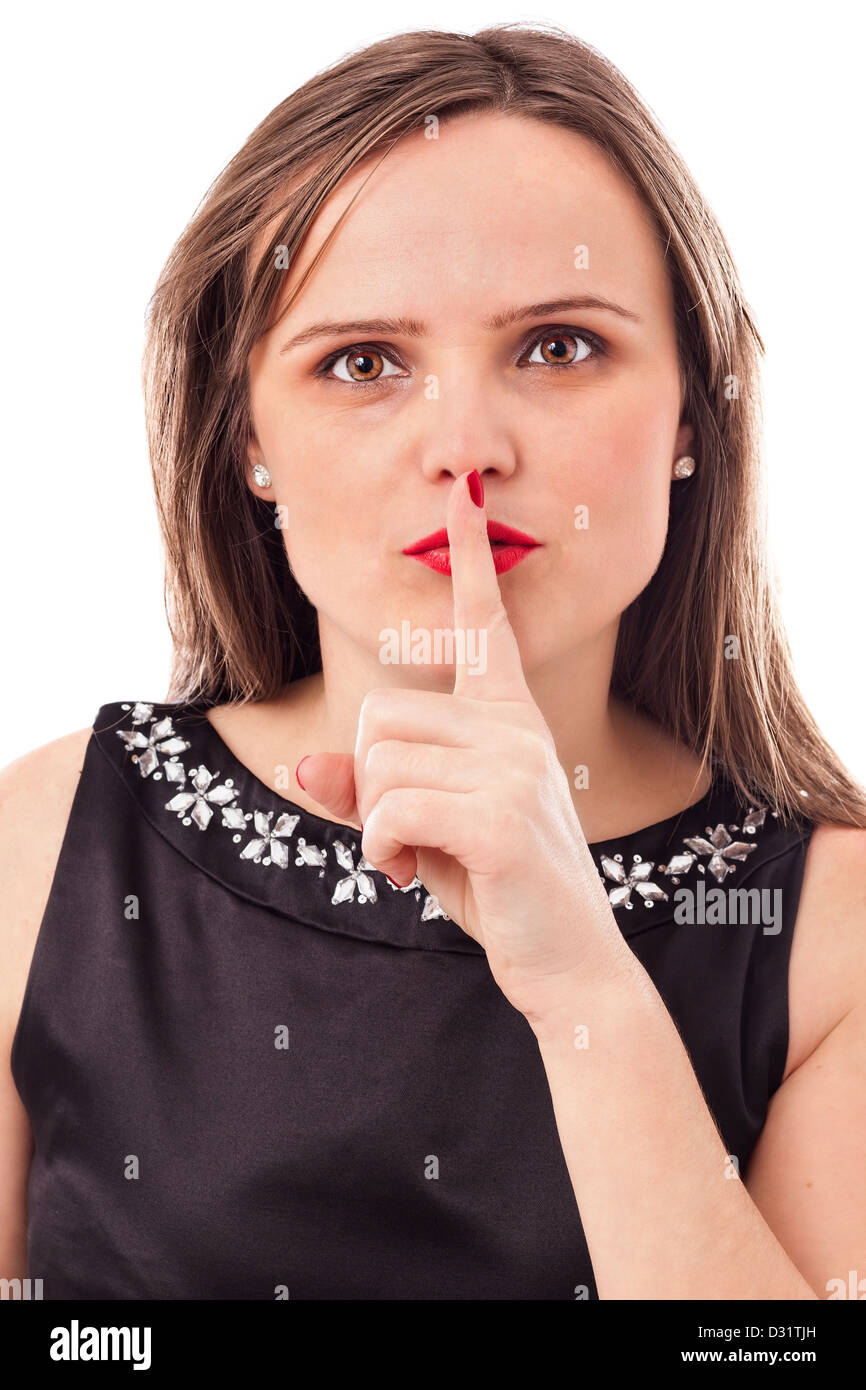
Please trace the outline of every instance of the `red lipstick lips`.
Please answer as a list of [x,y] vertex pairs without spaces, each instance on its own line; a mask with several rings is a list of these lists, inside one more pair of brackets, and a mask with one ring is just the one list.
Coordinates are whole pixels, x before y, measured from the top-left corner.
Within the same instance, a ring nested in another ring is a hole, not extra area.
[[[532,549],[536,548],[541,544],[530,536],[496,521],[487,521],[487,533],[493,554],[494,566],[497,574],[510,570],[528,555]],[[442,574],[451,575],[450,547],[446,528],[441,529],[407,546],[402,553],[413,558]]]

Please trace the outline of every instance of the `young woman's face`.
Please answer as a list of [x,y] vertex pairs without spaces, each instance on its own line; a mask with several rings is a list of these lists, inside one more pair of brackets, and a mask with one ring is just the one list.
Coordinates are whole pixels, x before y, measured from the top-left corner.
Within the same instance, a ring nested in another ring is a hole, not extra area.
[[[660,246],[640,201],[592,142],[534,120],[485,114],[443,123],[436,139],[408,136],[379,164],[293,308],[256,346],[248,362],[254,438],[249,463],[265,462],[273,485],[253,492],[281,505],[285,545],[294,574],[324,623],[344,640],[377,657],[382,629],[452,627],[451,578],[404,554],[404,548],[443,527],[450,485],[465,470],[478,469],[490,518],[530,535],[540,544],[498,580],[528,673],[580,650],[611,653],[619,615],[649,582],[661,558],[666,537],[672,463],[688,449],[692,430],[680,424],[681,397],[672,300]],[[287,277],[280,308],[364,177],[367,166],[348,177],[326,202]],[[626,312],[565,302],[603,297]]]

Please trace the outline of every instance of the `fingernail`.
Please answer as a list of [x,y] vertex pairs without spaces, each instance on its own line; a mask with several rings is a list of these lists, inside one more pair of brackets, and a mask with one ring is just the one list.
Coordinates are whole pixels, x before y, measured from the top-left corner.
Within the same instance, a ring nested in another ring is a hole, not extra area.
[[300,768],[305,760],[312,755],[305,755],[299,762],[295,770],[296,780],[303,790],[307,790],[303,783],[300,776]]
[[399,888],[403,885],[401,885],[389,875],[386,873],[385,875],[393,886]]
[[469,473],[467,481],[469,494],[476,506],[482,507],[484,503],[484,491],[481,477],[476,469]]

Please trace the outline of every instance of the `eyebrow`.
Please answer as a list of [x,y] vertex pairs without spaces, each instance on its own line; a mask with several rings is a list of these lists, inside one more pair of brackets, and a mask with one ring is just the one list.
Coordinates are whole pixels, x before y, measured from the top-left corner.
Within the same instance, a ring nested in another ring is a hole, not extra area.
[[[340,321],[323,321],[311,324],[287,341],[280,349],[280,355],[322,337],[388,333],[418,338],[424,336],[428,328],[422,321],[404,317]],[[548,316],[567,310],[598,310],[608,312],[639,324],[643,321],[635,312],[599,295],[583,295],[576,297],[572,296],[510,308],[493,315],[482,321],[482,330],[490,332],[499,331],[517,322],[530,317]]]

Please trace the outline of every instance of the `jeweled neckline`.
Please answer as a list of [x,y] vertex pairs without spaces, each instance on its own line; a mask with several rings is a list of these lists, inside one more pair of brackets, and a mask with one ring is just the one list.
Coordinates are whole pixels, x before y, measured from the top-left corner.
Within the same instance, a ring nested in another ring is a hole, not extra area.
[[[262,793],[277,799],[290,814],[298,815],[329,829],[359,835],[360,831],[356,827],[324,817],[283,796],[278,790],[270,787],[249,768],[228,745],[213,723],[207,717],[206,711],[209,707],[200,703],[191,703],[185,706],[177,706],[201,715],[203,724],[209,731],[215,745],[219,747],[224,761],[233,763]],[[718,778],[713,778],[707,791],[698,799],[684,808],[658,821],[631,831],[586,842],[591,851],[597,846],[606,846],[637,837],[654,837],[655,833],[685,816],[690,816],[710,800],[718,784]]]
[[[206,716],[208,705],[202,702],[131,701],[109,704],[100,709],[98,742],[118,768],[153,826],[184,855],[237,892],[307,924],[394,945],[478,954],[483,949],[451,920],[418,878],[399,888],[363,856],[359,830],[308,811],[268,786],[239,759]],[[587,845],[623,930],[628,920],[665,920],[673,915],[672,890],[684,877],[693,884],[706,874],[721,883],[752,857],[767,809],[760,806],[745,810],[728,779],[715,774],[709,788],[696,802],[648,826]]]

